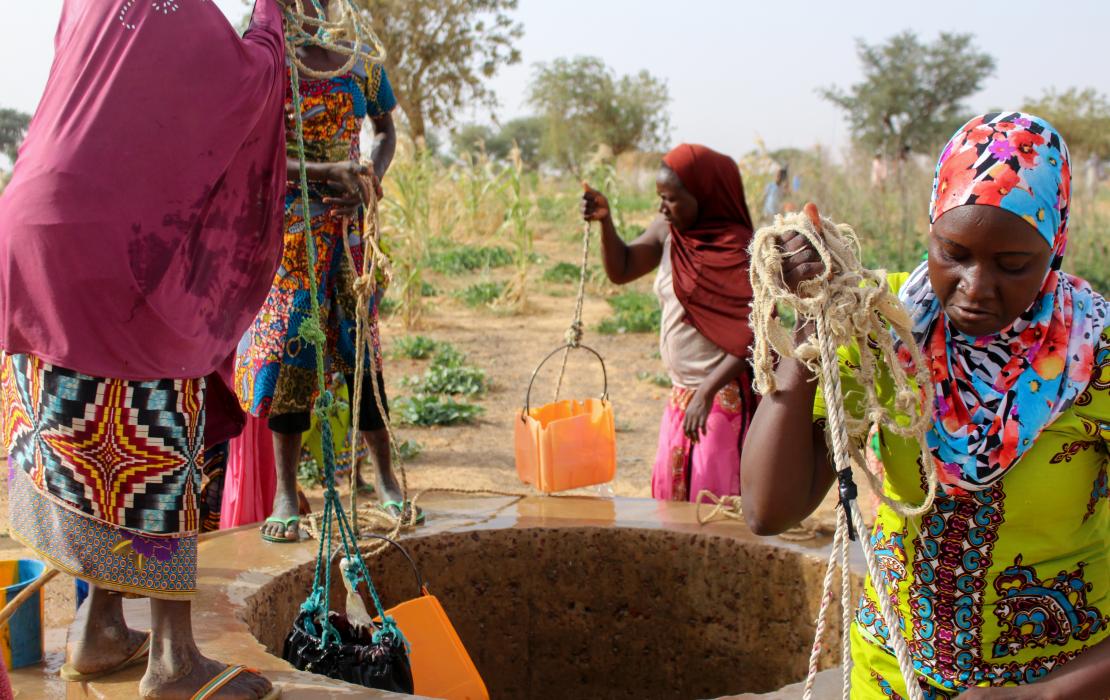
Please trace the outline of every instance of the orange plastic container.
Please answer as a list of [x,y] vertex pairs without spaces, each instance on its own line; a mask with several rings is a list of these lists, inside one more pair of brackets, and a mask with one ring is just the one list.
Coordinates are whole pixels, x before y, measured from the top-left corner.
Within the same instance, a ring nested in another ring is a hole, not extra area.
[[410,660],[414,681],[414,692],[418,695],[449,700],[489,700],[489,694],[480,675],[438,600],[423,586],[421,597],[407,601],[387,611],[394,620],[411,647]]
[[[529,386],[524,408],[515,423],[514,445],[517,471],[519,478],[545,494],[611,482],[616,475],[616,440],[614,414],[607,393],[607,375],[602,396],[597,399],[559,401],[534,408],[530,407],[530,393],[536,376],[545,363],[565,348],[560,348],[547,357],[534,372]],[[599,354],[584,346],[577,346],[594,354],[601,362],[604,375],[604,363]]]
[[413,568],[421,593],[420,597],[402,603],[386,611],[387,615],[393,618],[410,648],[409,658],[414,682],[414,691],[417,695],[448,700],[489,700],[488,691],[477,669],[437,598],[430,593],[415,562],[405,548],[390,538],[370,533],[370,537],[388,542],[401,553]]

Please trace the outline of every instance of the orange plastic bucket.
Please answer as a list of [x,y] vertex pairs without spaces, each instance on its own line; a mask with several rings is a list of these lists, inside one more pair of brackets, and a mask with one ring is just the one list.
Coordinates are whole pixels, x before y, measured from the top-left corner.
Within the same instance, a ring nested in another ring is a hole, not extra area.
[[542,361],[533,374],[529,385],[524,408],[515,424],[514,445],[517,471],[520,479],[546,494],[606,483],[614,480],[616,469],[616,442],[614,414],[607,392],[607,378],[604,362],[597,352],[585,346],[577,346],[595,355],[601,364],[606,385],[599,399],[559,401],[534,408],[530,405],[531,390],[539,371],[547,361],[566,348],[559,348]]
[[477,669],[437,598],[430,593],[413,559],[406,549],[398,543],[384,536],[371,533],[370,537],[386,541],[399,550],[412,566],[422,595],[387,610],[386,614],[393,618],[410,648],[410,662],[416,695],[449,700],[489,700],[488,691]]

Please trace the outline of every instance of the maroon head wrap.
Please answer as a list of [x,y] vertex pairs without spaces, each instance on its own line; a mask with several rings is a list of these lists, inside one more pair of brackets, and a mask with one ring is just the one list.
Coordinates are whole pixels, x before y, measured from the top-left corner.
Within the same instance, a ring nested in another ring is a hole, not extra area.
[[753,336],[748,320],[751,308],[752,290],[750,285],[748,248],[753,234],[752,220],[746,202],[738,165],[731,158],[700,145],[681,144],[664,157],[663,163],[676,173],[684,186],[698,201],[699,211],[696,223],[686,232],[671,227],[671,259],[675,292],[687,315],[686,320],[708,339],[731,355],[744,357],[748,355]]

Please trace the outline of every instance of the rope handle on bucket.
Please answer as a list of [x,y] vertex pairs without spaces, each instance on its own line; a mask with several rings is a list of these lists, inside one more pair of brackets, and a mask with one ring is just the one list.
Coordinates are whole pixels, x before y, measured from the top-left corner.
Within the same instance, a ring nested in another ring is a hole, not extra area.
[[532,374],[528,386],[523,410],[521,416],[522,422],[529,413],[531,408],[531,395],[534,384],[539,373],[548,362],[561,352],[569,353],[570,350],[578,349],[587,351],[597,358],[601,366],[603,377],[603,391],[600,398],[604,401],[609,399],[607,370],[605,362],[600,353],[586,345],[579,344],[575,345],[567,344],[556,349],[541,361]]
[[[390,537],[376,533],[361,533],[362,538],[363,537],[379,540],[399,551],[409,564],[414,574],[418,588],[422,593],[427,594],[428,589],[417,564],[408,550],[398,542]],[[341,550],[337,550],[332,556],[333,563],[337,555],[344,553]]]

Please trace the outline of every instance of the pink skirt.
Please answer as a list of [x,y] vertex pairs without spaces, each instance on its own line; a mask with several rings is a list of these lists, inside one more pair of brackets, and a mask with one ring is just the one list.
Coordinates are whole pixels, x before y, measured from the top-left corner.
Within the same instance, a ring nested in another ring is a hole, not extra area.
[[221,513],[220,528],[227,529],[262,521],[271,514],[276,487],[276,471],[271,430],[267,426],[266,419],[248,415],[247,424],[242,434],[230,441]]
[[675,387],[663,414],[652,478],[652,497],[661,500],[694,501],[700,491],[707,490],[719,496],[740,494],[740,457],[744,436],[754,414],[757,398],[751,387],[750,377],[746,374],[723,388],[715,398],[707,420],[707,431],[694,446],[684,433],[683,426],[687,408],[695,392],[690,389]]

